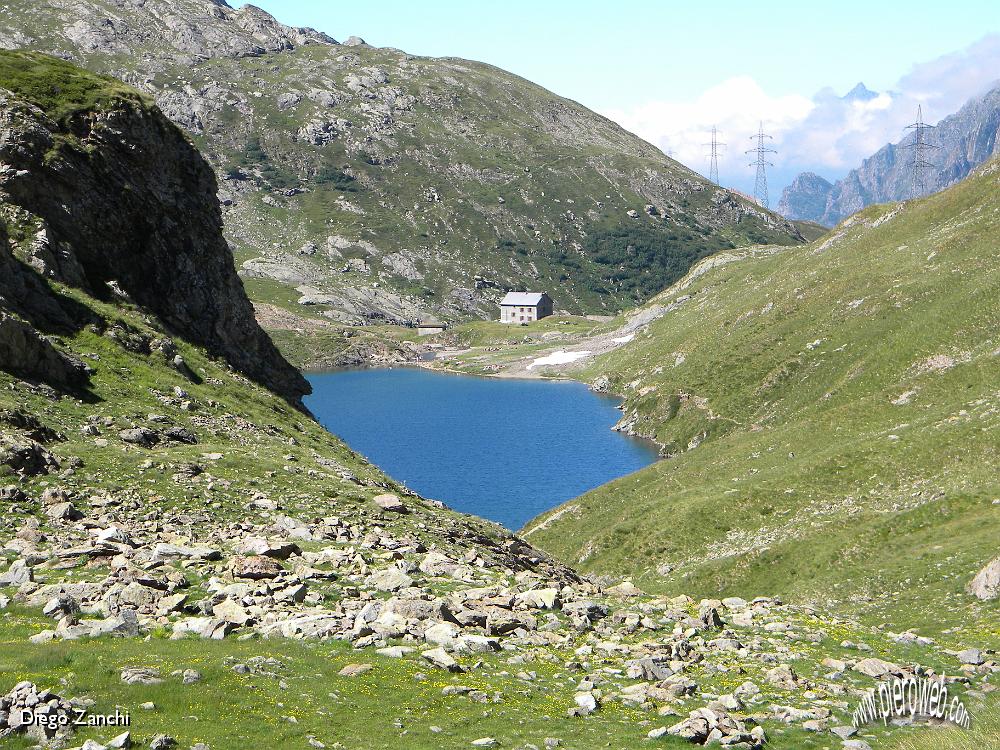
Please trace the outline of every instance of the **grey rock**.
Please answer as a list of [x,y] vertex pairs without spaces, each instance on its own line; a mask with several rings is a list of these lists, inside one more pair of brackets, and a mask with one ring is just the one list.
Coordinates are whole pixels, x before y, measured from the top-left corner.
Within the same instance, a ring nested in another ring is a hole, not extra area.
[[158,669],[146,667],[129,667],[122,670],[120,676],[121,682],[131,685],[149,685],[158,684],[163,682],[162,678]]
[[365,580],[365,585],[369,586],[377,590],[391,592],[406,588],[413,584],[413,579],[397,567],[392,567],[377,571],[369,576]]
[[147,448],[151,448],[159,442],[160,438],[157,432],[147,428],[140,427],[121,430],[119,436],[124,442],[141,446]]
[[19,559],[13,561],[6,572],[0,575],[0,587],[11,586],[17,587],[34,580],[32,568],[26,565],[25,560]]
[[151,562],[160,562],[182,560],[221,560],[221,554],[218,550],[207,547],[187,547],[164,543],[159,543],[154,548],[151,557]]
[[462,666],[441,647],[421,652],[421,657],[437,667],[453,672],[464,672]]
[[1000,595],[1000,555],[985,565],[976,575],[969,584],[968,589],[971,594],[981,600],[986,601],[997,599]]
[[391,512],[406,513],[407,509],[405,505],[397,495],[391,494],[382,494],[373,498],[373,501],[378,507]]
[[963,664],[968,665],[980,665],[984,663],[985,657],[982,651],[976,648],[970,648],[962,651],[956,654],[956,658]]

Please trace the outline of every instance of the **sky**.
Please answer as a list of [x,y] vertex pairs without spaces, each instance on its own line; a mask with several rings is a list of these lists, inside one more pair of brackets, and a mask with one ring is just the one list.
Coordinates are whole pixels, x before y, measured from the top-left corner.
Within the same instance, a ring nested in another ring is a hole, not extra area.
[[[752,193],[755,174],[745,153],[761,120],[775,150],[769,179],[772,206],[796,173],[809,170],[835,180],[887,142],[898,140],[922,103],[925,120],[934,123],[1000,78],[1000,4],[993,0],[952,0],[948,3],[842,0],[830,4],[780,0],[756,2],[618,1],[509,0],[488,3],[453,0],[338,2],[315,0],[255,0],[258,5],[286,24],[315,27],[341,41],[354,34],[373,45],[395,47],[417,55],[462,57],[487,62],[515,73],[610,117],[699,172],[708,173],[706,142],[713,123],[727,146],[720,158],[720,182]],[[840,99],[860,81],[879,96],[863,100]]]

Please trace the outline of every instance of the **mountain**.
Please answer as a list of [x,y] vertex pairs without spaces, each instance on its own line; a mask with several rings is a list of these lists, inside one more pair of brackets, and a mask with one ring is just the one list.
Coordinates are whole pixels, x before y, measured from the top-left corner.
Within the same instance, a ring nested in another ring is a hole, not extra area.
[[546,287],[563,310],[607,313],[645,299],[670,284],[700,257],[747,242],[800,243],[795,226],[710,183],[605,118],[522,79],[485,64],[450,58],[421,58],[393,49],[374,48],[353,37],[342,45],[317,30],[287,27],[251,4],[236,10],[217,0],[152,0],[110,3],[93,0],[66,3],[11,0],[0,18],[0,46],[48,52],[125,81],[153,97],[164,113],[187,131],[217,172],[227,238],[256,303],[289,298],[343,323],[406,322],[430,313],[447,318],[492,315],[504,289]]
[[844,100],[849,101],[869,101],[878,97],[878,93],[874,92],[867,88],[863,82],[860,82],[841,98]]
[[998,153],[997,135],[1000,128],[1000,86],[968,102],[957,112],[943,119],[924,137],[935,148],[925,157],[934,167],[924,170],[925,189],[921,191],[915,185],[913,165],[913,146],[916,135],[911,132],[898,143],[885,146],[842,179],[830,184],[811,173],[804,173],[783,191],[778,212],[791,219],[813,221],[829,226],[834,226],[849,215],[869,205],[913,198],[917,193],[927,194],[940,190],[965,178],[976,167]]
[[[630,581],[590,580],[494,524],[458,513],[414,494],[362,459],[294,404],[302,386],[255,325],[221,232],[213,175],[192,145],[148,98],[120,83],[37,54],[2,52],[0,56],[0,639],[0,739],[12,747],[288,748],[317,747],[415,748],[522,747],[536,745],[646,747],[652,737],[722,738],[726,745],[790,750],[811,745],[819,715],[832,726],[849,722],[848,703],[826,697],[873,687],[872,665],[911,672],[956,664],[951,641],[896,644],[877,628],[767,596],[723,601],[649,595]],[[988,681],[973,672],[962,682],[985,691]],[[100,723],[128,711],[129,727]],[[871,659],[856,652],[856,642],[870,643]],[[844,668],[831,676],[830,658]]]
[[814,220],[808,217],[821,217],[825,214],[829,197],[834,185],[824,178],[812,172],[806,172],[798,175],[792,183],[784,189],[778,207],[778,212],[797,221]]
[[[784,249],[749,249],[704,260],[687,278],[626,319],[613,341],[630,329],[630,340],[575,374],[625,398],[619,429],[657,441],[664,460],[565,504],[526,526],[524,538],[591,573],[632,576],[651,589],[667,591],[677,587],[722,597],[767,589],[798,600],[844,603],[849,609],[910,627],[964,629],[968,636],[997,616],[997,602],[982,604],[965,589],[976,573],[998,554],[1000,457],[996,436],[1000,427],[1000,258],[994,244],[1000,230],[1000,161],[992,161],[955,186],[925,199],[865,209],[811,245]],[[576,348],[601,351],[586,341]]]

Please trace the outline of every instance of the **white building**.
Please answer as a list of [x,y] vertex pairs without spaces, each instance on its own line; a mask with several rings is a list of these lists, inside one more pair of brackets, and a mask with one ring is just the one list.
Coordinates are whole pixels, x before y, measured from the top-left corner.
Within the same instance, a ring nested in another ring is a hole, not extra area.
[[503,323],[516,324],[532,322],[553,314],[553,302],[547,293],[521,292],[509,292],[500,303],[501,313],[500,321]]

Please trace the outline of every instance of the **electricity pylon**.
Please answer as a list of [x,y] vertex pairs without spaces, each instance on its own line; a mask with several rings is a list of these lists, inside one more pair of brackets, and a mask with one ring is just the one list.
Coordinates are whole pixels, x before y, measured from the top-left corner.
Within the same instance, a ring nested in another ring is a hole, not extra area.
[[717,134],[717,128],[713,125],[711,133],[711,142],[702,145],[710,147],[710,173],[709,177],[710,181],[717,185],[720,184],[718,169],[718,151],[719,147],[725,147],[726,144],[718,141]]
[[937,145],[929,143],[926,136],[928,131],[933,130],[935,126],[924,123],[922,116],[922,106],[918,105],[917,121],[905,128],[914,131],[914,140],[910,143],[903,147],[913,150],[912,168],[913,172],[911,190],[914,198],[927,194],[927,171],[937,168],[929,159],[929,152],[938,149]]
[[770,153],[777,153],[777,151],[765,146],[765,139],[771,139],[771,136],[764,133],[761,121],[758,134],[750,138],[757,140],[757,146],[744,153],[756,155],[756,160],[748,165],[756,167],[756,178],[754,196],[758,203],[765,208],[769,208],[769,199],[766,172],[766,166],[775,166],[766,160],[766,155]]

